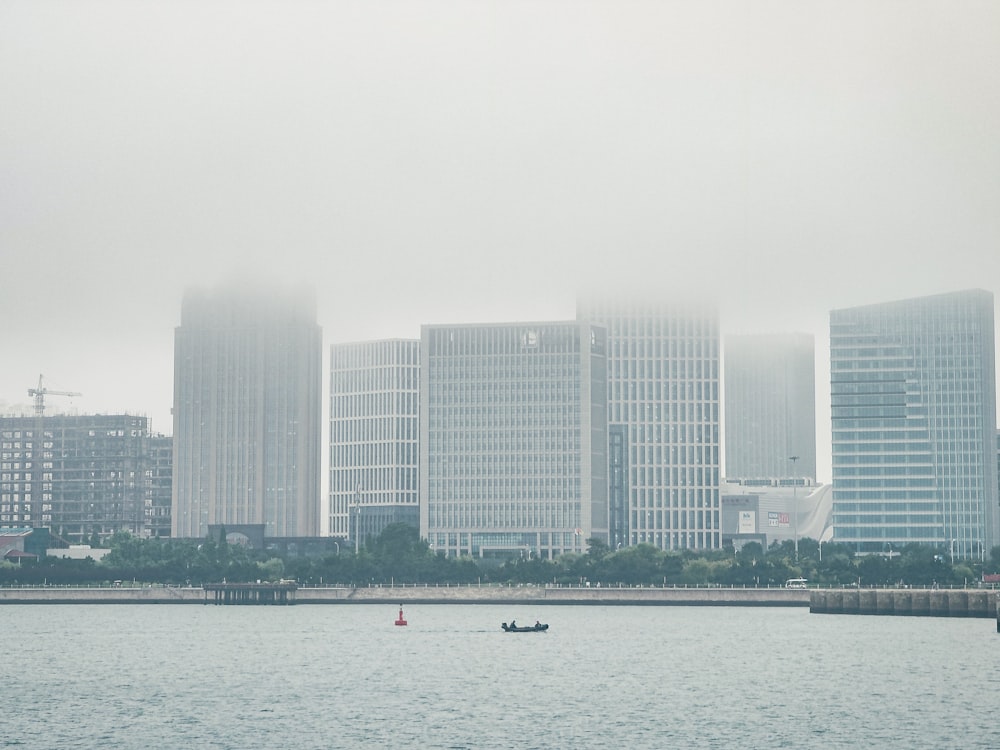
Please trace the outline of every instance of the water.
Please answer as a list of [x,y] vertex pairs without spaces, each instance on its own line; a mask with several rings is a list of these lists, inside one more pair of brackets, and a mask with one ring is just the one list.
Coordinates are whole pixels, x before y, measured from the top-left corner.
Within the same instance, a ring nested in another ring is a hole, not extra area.
[[[393,627],[397,608],[378,605],[227,607],[187,605],[6,605],[0,608],[0,630],[4,635],[4,698],[0,705],[0,746],[39,748],[383,748],[787,748],[995,748],[1000,746],[1000,726],[992,712],[1000,687],[1000,639],[994,621],[812,615],[800,608],[407,606],[408,627]],[[552,626],[547,634],[505,634],[498,626],[512,617],[526,625],[538,618]]]

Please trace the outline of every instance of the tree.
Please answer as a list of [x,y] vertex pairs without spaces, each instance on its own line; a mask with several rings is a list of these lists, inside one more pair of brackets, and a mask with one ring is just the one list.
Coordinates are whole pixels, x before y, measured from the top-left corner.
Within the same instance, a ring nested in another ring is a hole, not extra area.
[[283,577],[284,571],[284,561],[280,558],[274,557],[256,565],[259,569],[262,578],[269,581],[278,581]]
[[596,560],[601,560],[609,554],[610,548],[608,544],[599,538],[591,537],[586,540],[587,548],[587,555]]

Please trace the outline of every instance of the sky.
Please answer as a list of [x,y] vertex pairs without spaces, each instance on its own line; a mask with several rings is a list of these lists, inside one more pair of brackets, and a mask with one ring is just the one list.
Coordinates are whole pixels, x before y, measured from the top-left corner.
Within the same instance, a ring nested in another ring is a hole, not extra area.
[[27,392],[43,373],[48,389],[82,392],[82,397],[49,396],[47,411],[146,414],[157,432],[171,433],[173,337],[185,288],[245,280],[314,285],[325,344],[419,335],[420,324],[572,319],[578,294],[588,290],[645,288],[718,297],[724,333],[803,331],[816,335],[819,474],[829,476],[828,316],[831,309],[974,287],[1000,290],[1000,2],[560,0],[214,1],[4,0],[0,10],[0,409],[31,404]]

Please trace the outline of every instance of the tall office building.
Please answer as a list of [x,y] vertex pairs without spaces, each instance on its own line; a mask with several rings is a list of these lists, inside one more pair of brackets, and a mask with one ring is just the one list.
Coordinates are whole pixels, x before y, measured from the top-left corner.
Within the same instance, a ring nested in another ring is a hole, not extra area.
[[725,436],[725,476],[729,480],[795,478],[816,481],[815,367],[814,340],[811,334],[789,334],[733,335],[725,337],[724,360]]
[[0,526],[48,527],[55,534],[72,543],[85,543],[96,537],[103,540],[120,529],[141,537],[149,533],[146,504],[149,486],[146,476],[148,464],[148,421],[146,417],[122,415],[46,416],[38,415],[31,417],[0,417]]
[[884,553],[910,542],[932,545],[957,558],[979,557],[1000,541],[997,489],[994,318],[993,294],[978,289],[830,312],[832,417],[833,519],[835,541],[852,545],[859,552]]
[[320,525],[321,366],[322,346],[313,295],[299,290],[246,290],[232,287],[213,291],[191,290],[184,297],[181,324],[175,332],[174,441],[172,532],[175,537],[204,537],[210,525],[263,525],[265,537],[318,536]]
[[358,544],[370,537],[376,537],[391,523],[407,523],[419,529],[418,445],[420,341],[394,339],[330,346],[330,450],[329,473],[330,534]]
[[[720,351],[718,312],[713,306],[639,300],[582,300],[578,305],[578,318],[608,327],[608,418],[611,443],[610,532],[611,545],[649,543],[661,549],[696,548],[717,548],[721,547],[719,379]],[[627,471],[616,470],[616,464],[627,466]]]
[[493,325],[423,326],[421,339],[420,434],[421,535],[445,554],[504,559],[513,555],[551,557],[564,552],[587,552],[587,538],[607,539],[606,341],[604,328],[574,321]]

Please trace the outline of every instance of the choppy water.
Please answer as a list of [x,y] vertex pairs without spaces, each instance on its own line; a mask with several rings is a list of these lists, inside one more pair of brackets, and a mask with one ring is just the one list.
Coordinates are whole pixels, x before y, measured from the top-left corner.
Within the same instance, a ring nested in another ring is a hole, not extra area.
[[[1000,724],[993,713],[1000,690],[1000,639],[994,621],[811,615],[804,609],[663,607],[525,607],[413,605],[406,609],[408,628],[393,627],[396,608],[372,605],[227,607],[190,605],[2,606],[4,698],[0,703],[0,745],[33,748],[438,748],[868,748],[1000,748]],[[522,625],[540,618],[552,626],[546,634],[504,634],[498,624],[515,616]]]

